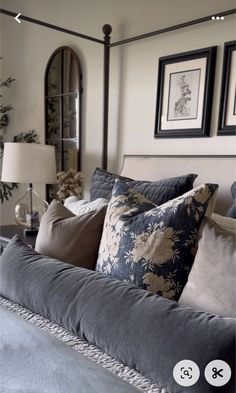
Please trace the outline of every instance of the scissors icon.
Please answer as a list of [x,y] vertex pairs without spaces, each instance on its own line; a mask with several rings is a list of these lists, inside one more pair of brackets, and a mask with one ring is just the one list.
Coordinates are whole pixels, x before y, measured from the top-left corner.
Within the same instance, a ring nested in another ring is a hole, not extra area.
[[224,376],[220,373],[224,370],[222,369],[217,370],[217,368],[215,367],[213,367],[212,370],[213,373],[212,378],[215,379],[217,378],[217,376],[222,377]]

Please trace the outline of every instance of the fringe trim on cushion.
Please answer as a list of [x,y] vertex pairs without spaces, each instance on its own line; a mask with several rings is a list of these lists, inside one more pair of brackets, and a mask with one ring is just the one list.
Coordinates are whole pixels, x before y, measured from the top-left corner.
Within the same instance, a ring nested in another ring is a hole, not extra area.
[[99,365],[107,369],[135,387],[145,393],[168,393],[167,390],[161,387],[137,371],[116,360],[112,357],[104,352],[99,348],[92,344],[90,344],[85,340],[69,332],[57,324],[9,300],[0,296],[0,304],[10,310],[14,311],[19,316],[43,330],[58,338],[58,339],[71,347]]

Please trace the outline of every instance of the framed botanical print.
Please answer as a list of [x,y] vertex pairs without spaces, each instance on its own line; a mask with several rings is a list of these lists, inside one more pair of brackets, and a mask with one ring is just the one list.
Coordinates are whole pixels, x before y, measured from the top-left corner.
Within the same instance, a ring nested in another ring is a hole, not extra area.
[[224,47],[223,70],[222,77],[221,94],[220,103],[219,114],[218,135],[236,135],[236,41],[232,41],[225,43]]
[[210,128],[211,114],[213,91],[216,54],[216,47],[212,47],[160,58],[159,61],[159,67],[157,93],[155,130],[155,137],[173,138],[178,137],[205,137],[210,135]]

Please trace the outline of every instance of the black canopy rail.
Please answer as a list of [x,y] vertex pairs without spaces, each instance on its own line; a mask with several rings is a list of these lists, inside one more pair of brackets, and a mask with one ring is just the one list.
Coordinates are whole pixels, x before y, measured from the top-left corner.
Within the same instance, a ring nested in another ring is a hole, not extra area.
[[[35,24],[39,25],[68,34],[72,35],[101,44],[105,45],[105,42],[99,39],[74,31],[55,25],[36,19],[21,14],[19,18],[22,20]],[[0,8],[0,13],[10,16],[11,16],[15,18],[18,14],[18,13],[7,10]]]
[[[110,35],[112,31],[112,27],[108,24],[103,25],[104,40],[103,40],[74,31],[55,25],[33,18],[24,15],[20,15],[20,19],[25,21],[68,34],[97,43],[104,45],[104,72],[103,95],[103,148],[101,164],[103,169],[107,169],[108,157],[108,124],[109,102],[109,81],[110,59],[110,48],[117,46],[126,44],[135,41],[166,33],[172,31],[198,24],[206,22],[212,21],[212,16],[217,16],[221,17],[231,15],[236,13],[236,8],[220,12],[216,12],[211,15],[189,21],[151,32],[136,36],[112,43],[110,43]],[[15,12],[0,8],[0,13],[16,18],[15,17],[19,14]]]
[[[151,32],[136,36],[132,37],[119,41],[110,44],[110,47],[113,47],[129,43],[135,41],[143,39],[162,34],[172,31],[198,24],[212,20],[213,15],[209,15],[204,17],[185,22],[165,28]],[[213,14],[219,17],[223,17],[234,14],[236,13],[236,8],[222,12]]]

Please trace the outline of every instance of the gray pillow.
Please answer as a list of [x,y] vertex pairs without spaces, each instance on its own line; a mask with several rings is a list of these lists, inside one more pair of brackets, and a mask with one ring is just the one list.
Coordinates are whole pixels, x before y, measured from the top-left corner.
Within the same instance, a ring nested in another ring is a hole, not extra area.
[[[154,381],[159,383],[171,393],[179,393],[185,391],[173,380],[173,369],[176,363],[183,359],[190,359],[197,363],[200,369],[200,380],[188,390],[192,393],[211,393],[217,391],[204,379],[204,370],[207,364],[214,359],[220,359],[226,361],[233,371],[235,367],[235,333],[236,323],[234,319],[215,316],[208,314],[149,293],[132,285],[104,276],[99,273],[64,263],[60,261],[42,256],[22,243],[16,235],[2,254],[0,268],[1,272],[0,289],[0,294],[46,317],[101,348],[115,358],[131,367],[136,369]],[[223,387],[216,388],[218,393],[230,393],[234,391],[234,372],[230,381]]]
[[232,184],[231,189],[231,191],[233,199],[233,201],[232,205],[228,210],[226,213],[226,216],[229,217],[236,219],[236,181]]
[[39,253],[71,263],[77,266],[84,267],[90,269],[94,269],[98,254],[98,250],[102,233],[103,225],[107,206],[105,204],[97,210],[87,212],[77,216],[75,215],[58,201],[53,200],[41,220],[38,235],[37,235],[35,248]]
[[202,235],[192,269],[189,275],[187,283],[180,298],[179,303],[189,305],[197,308],[201,310],[227,317],[232,317],[236,318],[236,250],[235,233],[225,230],[216,224],[213,220],[205,219]]
[[124,181],[129,187],[133,188],[147,198],[151,202],[160,205],[185,193],[191,190],[193,186],[193,182],[197,176],[196,174],[189,174],[181,176],[155,181],[154,182],[141,180],[133,180],[133,179],[114,174],[100,168],[96,168],[91,180],[90,197],[92,201],[98,198],[104,198],[109,200],[112,194],[112,190],[116,179]]

